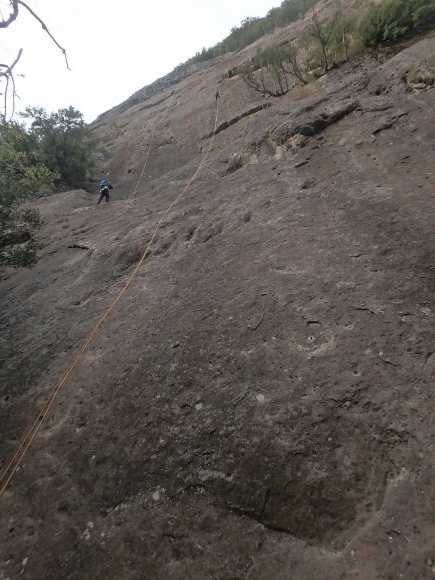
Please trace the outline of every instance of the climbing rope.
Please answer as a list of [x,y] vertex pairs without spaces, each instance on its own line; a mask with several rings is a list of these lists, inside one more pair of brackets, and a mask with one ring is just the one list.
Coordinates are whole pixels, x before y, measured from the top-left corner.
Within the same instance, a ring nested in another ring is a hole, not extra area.
[[[219,115],[219,104],[217,100],[213,132],[208,148],[193,174],[186,185],[164,212],[153,228],[151,237],[136,266],[127,279],[123,287],[109,306],[96,323],[94,327],[82,342],[78,352],[59,379],[50,390],[45,402],[34,422],[21,441],[14,455],[0,477],[0,497],[1,497],[22,463],[30,447],[44,423],[60,391],[80,361],[103,324],[115,309],[133,282],[150,251],[161,225],[172,210],[182,199],[190,188],[205,164],[213,147]],[[143,171],[137,185],[136,190],[143,176],[145,169]],[[145,163],[147,163],[148,155]]]
[[166,118],[169,112],[170,105],[171,105],[174,99],[174,93],[172,93],[171,98],[166,108],[163,112],[160,118],[158,117],[154,125],[152,130],[149,144],[146,157],[142,169],[135,187],[132,193],[131,197],[135,198],[138,189],[142,181],[145,171],[147,167],[155,134],[162,121]]

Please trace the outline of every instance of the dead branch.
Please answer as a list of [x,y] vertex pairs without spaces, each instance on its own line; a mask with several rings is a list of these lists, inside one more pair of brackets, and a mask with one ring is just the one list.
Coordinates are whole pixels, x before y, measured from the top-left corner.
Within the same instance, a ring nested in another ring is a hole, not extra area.
[[7,102],[8,98],[9,86],[10,77],[8,76],[6,76],[6,85],[4,93],[4,114],[3,112],[4,117],[4,121],[6,122],[7,112]]
[[44,22],[26,3],[21,0],[12,0],[13,3],[19,4],[23,6],[41,25],[43,29],[63,54],[65,59],[66,65],[68,70],[71,70],[69,66],[66,50],[60,45],[51,33],[48,28]]
[[14,68],[20,59],[23,51],[22,47],[19,51],[17,56],[11,65],[1,64],[0,62],[0,67],[7,69],[7,70],[3,75],[0,71],[0,76],[5,76],[5,74],[12,74],[12,72]]
[[13,9],[12,13],[10,15],[7,20],[4,20],[0,21],[0,28],[6,28],[17,18],[18,14],[18,2],[14,0],[10,0],[12,1],[10,3]]
[[[51,33],[45,23],[31,7],[27,3],[22,0],[10,0],[10,4],[12,8],[12,12],[7,19],[0,20],[0,28],[7,28],[11,23],[15,21],[19,13],[19,7],[21,6],[29,12],[33,18],[39,22],[42,28],[50,38],[55,45],[57,46],[64,56],[67,69],[71,70],[69,66],[66,50],[62,47]],[[4,109],[2,117],[4,122],[6,122],[7,114],[7,107],[9,88],[10,82],[13,88],[12,101],[12,118],[15,111],[15,100],[16,96],[15,83],[13,72],[15,66],[21,57],[23,51],[21,48],[15,60],[11,65],[1,64],[0,62],[0,78],[5,79],[6,85],[4,95]]]
[[16,90],[15,81],[13,73],[14,68],[20,59],[23,51],[23,49],[20,49],[17,56],[11,65],[4,64],[0,63],[0,78],[4,77],[6,80],[6,85],[4,93],[4,107],[3,118],[6,123],[7,115],[7,104],[9,89],[9,83],[12,82],[12,111],[11,118],[13,117],[15,110],[15,106]]

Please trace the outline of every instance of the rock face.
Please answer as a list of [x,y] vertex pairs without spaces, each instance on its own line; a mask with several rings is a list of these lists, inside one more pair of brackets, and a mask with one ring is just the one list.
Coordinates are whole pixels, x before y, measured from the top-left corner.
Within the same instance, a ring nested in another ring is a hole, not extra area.
[[[427,38],[380,64],[366,57],[338,69],[294,95],[260,103],[238,78],[220,79],[251,50],[196,67],[192,73],[136,98],[97,122],[93,134],[107,150],[100,169],[116,183],[111,203],[95,207],[96,198],[79,191],[50,196],[37,202],[44,218],[41,260],[33,270],[2,274],[0,456],[4,466],[41,406],[44,395],[76,353],[80,342],[115,296],[149,239],[152,226],[186,183],[208,147],[214,119],[216,85],[222,94],[218,127],[210,158],[189,192],[169,216],[130,291],[101,330],[58,399],[48,421],[9,488],[0,501],[0,578],[265,579],[435,578],[434,351],[434,103],[435,39]],[[132,194],[155,131],[145,175],[133,200]]]

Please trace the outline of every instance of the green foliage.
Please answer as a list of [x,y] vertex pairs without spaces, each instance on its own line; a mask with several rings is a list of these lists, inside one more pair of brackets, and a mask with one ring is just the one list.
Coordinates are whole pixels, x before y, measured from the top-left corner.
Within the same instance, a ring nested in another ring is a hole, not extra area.
[[91,151],[86,127],[81,113],[70,107],[50,114],[41,108],[27,108],[22,116],[32,121],[28,130],[16,123],[0,124],[0,267],[9,266],[17,267],[33,265],[37,258],[37,248],[35,233],[40,224],[39,214],[35,211],[19,207],[22,201],[36,192],[42,184],[58,181],[73,187],[79,186],[86,180],[91,164]]
[[287,0],[282,2],[281,6],[270,10],[266,18],[267,18],[271,26],[270,31],[277,27],[283,27],[303,17],[308,11],[311,8],[317,4],[318,0]]
[[34,148],[31,139],[22,126],[17,123],[0,125],[0,187],[1,203],[9,205],[12,201],[23,198],[28,195],[29,191],[38,187],[40,183],[45,183],[53,179],[53,175],[42,162],[40,154]]
[[383,0],[379,5],[371,5],[362,20],[359,29],[361,38],[365,46],[369,47],[373,47],[387,43],[393,42],[406,35],[422,30],[432,28],[435,24],[435,0]]
[[246,85],[263,94],[275,97],[282,96],[289,92],[291,86],[290,77],[294,77],[305,85],[307,82],[299,60],[299,50],[296,45],[289,43],[290,44],[272,45],[261,51],[258,51],[255,57],[248,63],[238,68],[236,72],[241,75]]
[[267,15],[263,18],[253,17],[249,17],[243,20],[239,26],[233,27],[229,36],[220,43],[210,48],[204,48],[186,63],[191,63],[200,62],[212,59],[232,51],[237,51],[244,48],[278,27],[284,27],[304,16],[308,10],[316,4],[320,0],[284,0],[280,7],[271,9]]
[[307,84],[311,76],[315,76],[319,71],[323,75],[339,62],[349,59],[349,51],[355,40],[356,24],[354,20],[346,16],[341,12],[336,12],[330,20],[320,21],[317,15],[314,11],[310,23],[298,39],[271,46],[259,52],[250,62],[229,71],[228,76],[240,74],[247,85],[265,95],[278,96],[286,94],[296,82]]
[[92,151],[87,129],[81,113],[72,107],[61,109],[54,113],[49,114],[42,108],[35,108],[29,107],[22,115],[23,117],[32,120],[29,133],[40,153],[44,162],[49,169],[59,175],[62,182],[71,187],[79,187],[87,180],[92,164]]
[[349,60],[351,50],[357,43],[356,33],[357,29],[357,23],[355,19],[347,16],[341,12],[337,12],[335,16],[335,25],[331,40],[331,55],[334,62],[347,61]]
[[305,33],[308,39],[310,39],[312,43],[312,53],[318,53],[318,65],[321,69],[323,74],[329,71],[331,66],[332,58],[333,39],[336,34],[338,19],[338,13],[330,20],[322,23],[314,12],[310,24],[307,28]]
[[278,97],[287,94],[295,83],[295,79],[303,84],[307,84],[306,74],[300,60],[300,49],[295,43],[285,43],[287,44],[273,45],[269,46],[263,50],[257,52],[256,56],[249,62],[232,72],[236,74],[240,74],[247,86],[265,95],[269,95],[273,97]]
[[435,24],[435,2],[433,1],[416,8],[413,13],[414,26],[419,29],[423,29],[433,27]]
[[285,68],[286,56],[285,49],[280,46],[271,46],[262,51],[259,51],[255,57],[248,63],[242,66],[239,71],[245,83],[250,87],[265,95],[275,96],[280,96],[286,94],[289,90],[289,84]]
[[0,267],[9,266],[16,267],[33,265],[37,258],[37,245],[34,237],[35,231],[40,225],[39,213],[34,210],[20,209],[19,205],[22,200],[38,190],[42,184],[52,182],[56,175],[47,168],[42,161],[39,152],[35,149],[31,138],[22,126],[13,123],[0,125]]

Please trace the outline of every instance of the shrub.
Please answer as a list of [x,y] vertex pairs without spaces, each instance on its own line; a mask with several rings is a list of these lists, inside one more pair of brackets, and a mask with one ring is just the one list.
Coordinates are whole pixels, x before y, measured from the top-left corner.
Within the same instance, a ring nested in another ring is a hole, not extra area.
[[271,9],[265,17],[261,18],[255,17],[249,17],[243,20],[240,25],[232,28],[230,35],[221,42],[213,47],[207,48],[203,48],[201,52],[197,52],[195,56],[188,60],[187,63],[199,62],[212,59],[232,51],[240,50],[251,44],[266,34],[272,31],[276,28],[285,26],[297,20],[305,15],[310,8],[317,4],[318,0],[284,0],[279,7]]
[[312,42],[314,51],[317,51],[319,55],[319,64],[322,71],[324,73],[328,72],[330,68],[332,59],[331,52],[336,31],[338,19],[338,15],[335,15],[333,19],[326,22],[321,22],[315,13],[313,13],[310,24],[307,28],[305,34]]
[[419,7],[413,12],[413,16],[414,24],[416,28],[427,28],[431,27],[435,25],[435,1],[430,3]]
[[37,260],[37,246],[35,238],[35,231],[40,225],[39,213],[34,210],[21,209],[20,204],[25,198],[36,192],[42,184],[52,182],[56,176],[45,166],[38,151],[34,149],[32,142],[22,126],[14,123],[0,125],[0,268],[6,266],[18,267],[31,265]]
[[265,95],[276,97],[287,94],[292,86],[289,77],[293,77],[305,84],[307,82],[300,62],[299,53],[299,48],[293,43],[281,45],[272,45],[261,51],[248,63],[240,67],[237,71],[242,77],[247,86]]
[[348,61],[350,57],[351,50],[355,47],[356,35],[356,21],[351,17],[346,16],[342,12],[338,12],[335,17],[335,26],[331,41],[331,51],[334,61],[338,62],[343,60]]
[[368,47],[374,47],[384,44],[393,42],[408,34],[430,28],[435,24],[435,0],[383,0],[379,5],[371,5],[360,23],[359,32],[364,45]]

